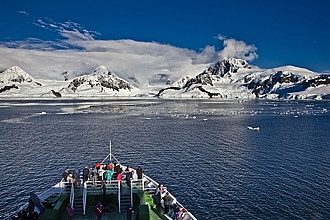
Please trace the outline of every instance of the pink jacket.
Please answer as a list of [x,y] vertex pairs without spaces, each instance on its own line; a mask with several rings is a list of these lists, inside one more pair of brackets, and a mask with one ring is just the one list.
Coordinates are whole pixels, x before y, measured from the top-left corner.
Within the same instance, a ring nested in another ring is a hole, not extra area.
[[121,182],[123,178],[123,177],[121,173],[118,173],[117,178],[117,180]]

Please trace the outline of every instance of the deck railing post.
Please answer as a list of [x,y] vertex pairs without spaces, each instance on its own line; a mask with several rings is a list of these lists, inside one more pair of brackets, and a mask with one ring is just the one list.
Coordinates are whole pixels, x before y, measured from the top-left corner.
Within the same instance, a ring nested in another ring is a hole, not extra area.
[[87,214],[86,213],[86,207],[87,203],[86,205],[87,201],[87,181],[84,182],[83,197],[83,215]]
[[131,207],[133,207],[133,185],[134,183],[132,179],[130,180],[131,182],[130,186],[131,184]]
[[74,199],[74,185],[75,184],[71,183],[71,187],[70,198],[70,203],[72,208],[75,208],[73,207]]
[[119,180],[118,183],[118,205],[119,213],[121,213],[121,186],[119,185],[121,185]]

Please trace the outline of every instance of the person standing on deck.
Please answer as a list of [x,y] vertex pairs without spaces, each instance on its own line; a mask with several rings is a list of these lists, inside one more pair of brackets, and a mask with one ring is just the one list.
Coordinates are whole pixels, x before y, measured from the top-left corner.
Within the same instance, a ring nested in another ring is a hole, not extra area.
[[138,178],[138,177],[135,171],[133,169],[132,173],[133,172],[132,176],[133,180],[137,180]]
[[103,174],[105,171],[102,166],[101,166],[99,170],[98,171],[99,180],[102,181],[104,180],[104,178]]
[[139,165],[136,171],[138,176],[138,179],[142,179],[143,173],[143,171],[141,167]]
[[96,170],[98,171],[101,167],[101,163],[99,162],[97,162],[95,166]]
[[159,184],[156,190],[154,196],[153,194],[154,203],[156,206],[157,207],[161,205],[161,196],[163,192],[163,185],[161,184]]
[[98,180],[98,173],[95,167],[94,167],[91,172],[92,179],[93,183],[93,186],[96,186],[98,184],[96,183]]
[[80,186],[79,171],[76,169],[73,174],[74,182],[74,187],[77,188]]
[[111,163],[108,163],[107,168],[109,170],[113,170],[114,168],[114,167],[113,163],[109,162]]
[[67,178],[69,175],[69,167],[67,167],[63,173],[63,177],[65,182],[67,182]]
[[128,171],[127,173],[126,171],[126,178],[125,176],[127,186],[130,187],[131,187],[132,172]]
[[98,220],[102,220],[101,219],[104,213],[102,204],[100,203],[102,202],[98,202],[95,208],[95,210]]
[[113,169],[111,169],[107,171],[105,175],[106,175],[105,178],[106,176],[107,183],[111,183],[110,182],[112,179],[113,173]]
[[116,164],[114,167],[114,173],[113,178],[116,179],[117,179],[117,175],[122,172],[122,167],[121,169],[120,164]]
[[163,198],[165,210],[165,213],[166,215],[169,211],[171,199],[168,192],[166,192],[164,197]]
[[87,166],[83,169],[83,183],[84,183],[88,180],[89,174],[89,170]]
[[123,176],[121,172],[117,174],[117,179],[120,185],[120,190],[122,190],[122,184]]
[[69,174],[67,178],[67,182],[69,183],[73,183],[74,182],[73,175],[71,174]]

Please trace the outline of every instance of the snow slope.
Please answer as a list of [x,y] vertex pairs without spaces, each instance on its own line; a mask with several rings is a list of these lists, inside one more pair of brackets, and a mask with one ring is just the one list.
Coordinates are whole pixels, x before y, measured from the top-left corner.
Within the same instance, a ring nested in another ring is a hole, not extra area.
[[201,73],[193,77],[189,76],[184,77],[178,81],[172,86],[161,89],[157,95],[158,97],[174,98],[178,97],[185,98],[225,98],[230,99],[237,98],[241,99],[264,98],[276,99],[281,98],[297,99],[314,98],[318,99],[327,98],[330,93],[330,75],[321,75],[306,69],[292,66],[285,66],[272,69],[261,69],[257,67],[250,66],[246,61],[240,59],[230,58],[218,62]]
[[130,85],[129,83],[113,74],[104,66],[99,66],[92,73],[74,78],[71,80],[65,80],[61,81],[55,80],[41,80],[38,82],[33,79],[30,75],[18,67],[12,67],[0,74],[0,97],[54,97],[91,97],[128,96],[133,96],[138,93],[138,89]]
[[0,97],[16,98],[21,97],[32,97],[36,98],[51,97],[66,97],[70,98],[83,97],[148,97],[177,98],[205,98],[228,99],[251,99],[258,98],[277,99],[281,98],[288,99],[329,99],[330,95],[330,75],[316,73],[309,70],[293,66],[286,66],[270,69],[262,69],[258,67],[250,65],[247,61],[241,59],[229,58],[218,62],[208,67],[202,72],[198,74],[190,73],[175,82],[171,80],[168,74],[160,72],[152,74],[147,82],[140,83],[131,73],[124,79],[119,77],[104,66],[99,66],[87,74],[67,73],[63,73],[63,80],[54,80],[36,79],[17,66],[11,67],[0,74]]

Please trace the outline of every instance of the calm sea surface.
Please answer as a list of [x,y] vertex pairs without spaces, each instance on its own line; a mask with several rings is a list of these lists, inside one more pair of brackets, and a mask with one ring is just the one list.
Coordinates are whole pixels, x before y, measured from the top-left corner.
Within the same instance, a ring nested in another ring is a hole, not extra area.
[[[146,174],[169,188],[173,195],[199,219],[330,219],[330,102],[298,102],[272,101],[248,102],[228,101],[224,102],[208,100],[200,101],[123,100],[117,101],[111,100],[100,102],[90,100],[68,101],[0,101],[0,165],[1,173],[0,196],[0,219],[6,219],[26,201],[30,192],[42,192],[60,180],[63,171],[66,166],[80,169],[103,159],[108,153],[108,143],[111,138],[113,145],[113,153],[124,163],[135,167],[141,164]],[[259,127],[259,131],[247,129]]]

